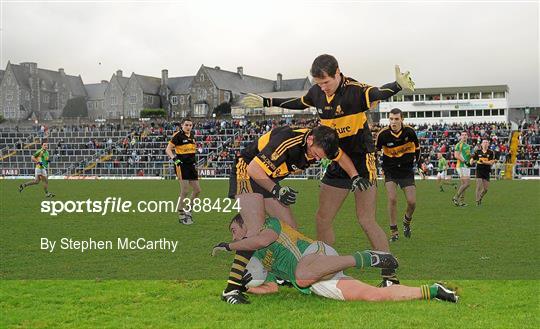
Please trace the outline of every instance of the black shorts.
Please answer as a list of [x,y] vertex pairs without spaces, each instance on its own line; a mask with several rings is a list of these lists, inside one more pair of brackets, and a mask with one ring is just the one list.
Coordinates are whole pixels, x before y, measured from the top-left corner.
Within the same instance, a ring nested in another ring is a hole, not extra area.
[[384,170],[385,176],[385,183],[388,182],[393,182],[399,186],[402,189],[409,186],[415,186],[414,170],[400,171]]
[[[349,155],[359,175],[371,181],[375,186],[377,177],[376,160],[375,153],[354,153]],[[330,186],[346,189],[351,189],[352,181],[348,174],[345,172],[337,162],[333,161],[329,166],[321,182]]]
[[490,179],[490,175],[491,169],[488,170],[480,168],[477,167],[476,172],[476,178],[478,178],[483,179],[489,181]]
[[196,168],[194,163],[190,164],[186,164],[182,163],[180,165],[176,166],[175,167],[175,171],[176,175],[179,180],[189,180],[191,181],[198,180],[198,172]]
[[[228,198],[234,199],[236,195],[248,193],[256,193],[261,194],[265,198],[273,198],[272,193],[268,191],[259,185],[248,175],[247,170],[248,165],[243,158],[236,158],[235,164],[232,168],[229,180],[229,189]],[[277,179],[273,181],[277,183]]]

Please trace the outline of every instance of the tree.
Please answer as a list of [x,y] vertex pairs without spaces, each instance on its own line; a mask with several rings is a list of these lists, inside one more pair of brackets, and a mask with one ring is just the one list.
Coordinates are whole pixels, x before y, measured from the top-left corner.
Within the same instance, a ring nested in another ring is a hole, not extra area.
[[163,118],[167,116],[167,113],[165,109],[159,108],[156,108],[152,109],[145,109],[141,110],[140,115],[141,118],[150,118],[163,117]]

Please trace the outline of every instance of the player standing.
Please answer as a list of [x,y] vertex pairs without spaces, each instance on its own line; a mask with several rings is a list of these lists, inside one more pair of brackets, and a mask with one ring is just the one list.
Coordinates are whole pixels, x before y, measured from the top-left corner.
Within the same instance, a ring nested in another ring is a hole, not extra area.
[[401,109],[395,108],[389,112],[389,117],[390,126],[382,129],[377,136],[376,146],[377,150],[382,151],[382,166],[385,176],[385,186],[387,191],[391,236],[390,241],[395,243],[399,238],[398,227],[396,218],[397,204],[397,195],[396,190],[398,186],[402,189],[405,195],[407,206],[403,220],[403,232],[405,237],[411,238],[411,225],[412,217],[416,207],[416,191],[414,174],[414,165],[420,163],[420,145],[415,131],[412,127],[403,124],[403,115]]
[[481,143],[481,149],[475,152],[471,158],[471,165],[476,164],[476,202],[477,206],[481,205],[482,200],[485,195],[488,191],[491,171],[491,166],[496,162],[495,155],[493,151],[489,149],[489,141],[485,138]]
[[447,174],[448,166],[447,161],[442,154],[443,153],[437,153],[438,164],[437,165],[437,179],[440,190],[440,192],[444,192],[443,185],[450,185],[454,186],[455,189],[457,185],[453,182],[447,182],[448,176],[447,178]]
[[35,180],[31,181],[19,185],[19,192],[21,192],[28,186],[39,184],[40,181],[42,181],[45,194],[46,198],[51,198],[56,195],[48,191],[48,176],[49,160],[48,143],[43,143],[40,149],[32,155],[31,159],[35,164]]
[[[414,85],[408,72],[402,74],[396,65],[395,70],[396,81],[385,85],[380,88],[364,84],[342,74],[334,57],[326,54],[317,57],[312,64],[311,73],[315,83],[302,98],[264,98],[258,95],[249,94],[242,100],[246,108],[258,108],[275,106],[284,108],[301,110],[311,107],[317,108],[321,124],[333,128],[339,133],[340,147],[352,160],[365,187],[355,192],[356,213],[359,223],[369,239],[373,249],[389,252],[389,244],[385,233],[375,220],[376,206],[376,180],[377,176],[375,150],[372,135],[368,125],[366,111],[374,107],[378,102],[394,95],[403,89],[414,90]],[[333,161],[326,172],[321,184],[319,199],[319,206],[316,217],[317,239],[331,245],[335,243],[333,221],[351,189],[352,180],[340,165]],[[399,283],[393,270],[383,271],[383,285]]]
[[178,205],[178,214],[179,222],[186,225],[194,224],[191,212],[184,210],[184,200],[187,198],[189,187],[193,190],[189,199],[190,204],[200,194],[201,190],[198,180],[198,174],[196,166],[196,144],[192,133],[193,124],[192,120],[188,118],[184,118],[181,122],[181,129],[173,135],[166,148],[166,153],[175,165],[175,171],[180,187],[180,193]]
[[468,136],[468,132],[462,132],[460,136],[460,141],[456,144],[454,152],[454,156],[457,160],[456,169],[460,178],[461,183],[458,189],[456,195],[452,199],[453,203],[457,206],[463,207],[468,205],[464,201],[464,194],[466,190],[470,185],[470,158],[471,154],[470,145],[467,144]]

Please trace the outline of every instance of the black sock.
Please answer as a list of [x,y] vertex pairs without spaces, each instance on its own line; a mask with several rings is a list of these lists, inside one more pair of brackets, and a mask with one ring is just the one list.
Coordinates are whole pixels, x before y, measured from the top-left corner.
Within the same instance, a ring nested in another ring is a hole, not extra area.
[[236,251],[235,257],[230,271],[226,289],[225,290],[226,293],[234,290],[238,290],[245,291],[246,289],[242,282],[242,278],[246,267],[250,259],[254,252],[255,251]]
[[393,235],[397,235],[398,233],[398,228],[397,224],[395,225],[390,225],[391,234]]
[[405,215],[403,221],[403,225],[406,226],[410,226],[412,219],[412,217],[407,217],[409,216]]

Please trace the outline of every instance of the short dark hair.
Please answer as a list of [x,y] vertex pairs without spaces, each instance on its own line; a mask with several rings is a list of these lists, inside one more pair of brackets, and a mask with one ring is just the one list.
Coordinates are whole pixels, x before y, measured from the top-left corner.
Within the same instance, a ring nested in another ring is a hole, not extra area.
[[402,110],[398,108],[394,108],[392,109],[391,109],[389,113],[394,114],[399,114],[402,119],[403,117]]
[[326,74],[331,77],[334,77],[337,71],[338,65],[336,58],[331,55],[324,54],[317,57],[314,61],[311,68],[310,72],[312,77],[319,78],[323,78]]
[[335,129],[325,126],[321,125],[312,129],[311,133],[313,136],[313,144],[317,146],[322,148],[326,155],[328,159],[334,159],[338,156],[339,152],[339,137]]
[[185,118],[184,118],[181,120],[180,125],[184,125],[182,124],[187,121],[192,122],[194,121],[190,118],[188,117],[187,117]]
[[244,221],[241,215],[242,214],[236,214],[231,220],[229,224],[229,229],[231,225],[236,222],[240,227],[243,227],[244,223]]

